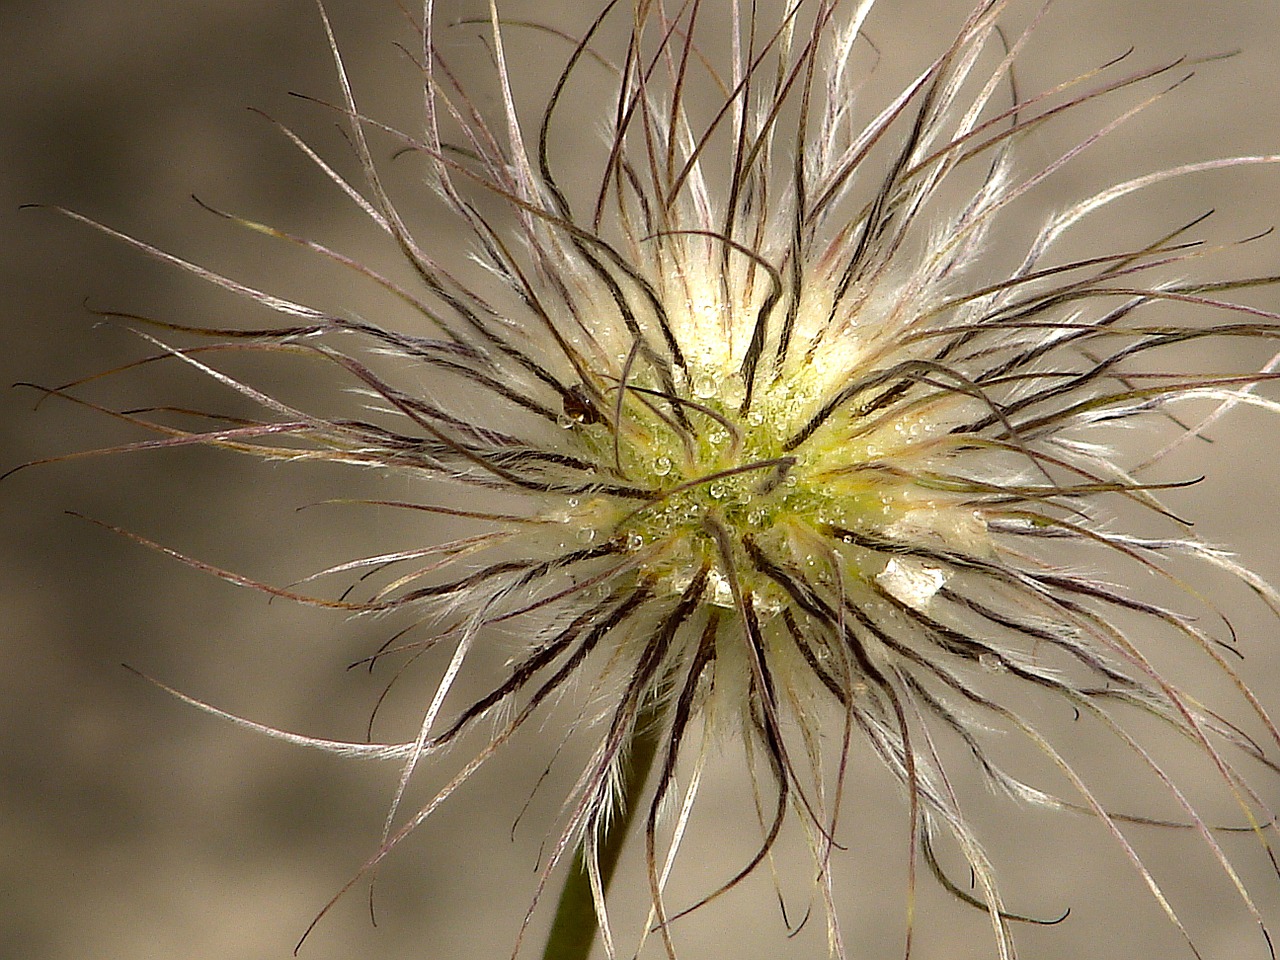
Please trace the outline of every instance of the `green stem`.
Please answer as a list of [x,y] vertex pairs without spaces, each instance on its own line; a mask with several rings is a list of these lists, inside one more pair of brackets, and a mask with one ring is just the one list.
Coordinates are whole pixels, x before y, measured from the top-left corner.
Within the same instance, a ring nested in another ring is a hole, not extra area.
[[[649,772],[657,752],[661,729],[659,718],[661,708],[655,704],[641,709],[632,733],[620,791],[619,808],[598,848],[601,882],[606,892],[615,870]],[[579,847],[561,891],[555,915],[543,955],[543,960],[587,960],[597,939],[598,924],[583,849]]]

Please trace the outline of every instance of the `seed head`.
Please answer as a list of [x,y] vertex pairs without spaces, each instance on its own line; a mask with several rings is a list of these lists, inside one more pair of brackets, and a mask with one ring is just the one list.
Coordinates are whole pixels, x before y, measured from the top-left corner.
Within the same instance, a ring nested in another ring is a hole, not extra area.
[[[790,1],[769,12],[728,7],[728,32],[705,3],[606,3],[581,36],[505,21],[494,2],[488,31],[500,106],[486,112],[442,57],[431,0],[422,20],[423,126],[405,133],[362,115],[329,33],[362,184],[351,183],[287,129],[283,131],[384,233],[417,277],[409,287],[321,245],[233,216],[250,228],[302,244],[412,305],[422,323],[403,330],[281,299],[124,239],[288,317],[287,327],[205,332],[269,354],[321,356],[370,397],[366,416],[319,418],[217,371],[210,347],[165,349],[261,405],[263,419],[185,431],[127,414],[164,435],[149,446],[207,443],[274,458],[327,460],[399,470],[461,490],[452,500],[378,505],[447,515],[475,526],[462,538],[350,561],[324,573],[393,572],[371,599],[293,597],[358,612],[410,611],[414,625],[376,657],[442,658],[417,734],[398,744],[339,743],[267,731],[336,752],[402,762],[400,788],[372,868],[513,736],[566,696],[586,703],[577,732],[594,746],[568,801],[538,887],[580,843],[603,921],[606,901],[596,853],[619,804],[635,809],[645,849],[654,928],[674,958],[680,929],[663,893],[695,799],[709,743],[746,743],[761,815],[758,851],[729,876],[708,878],[703,904],[763,866],[789,816],[805,828],[834,953],[846,956],[829,868],[850,825],[838,816],[854,752],[876,757],[903,785],[910,835],[910,884],[924,865],[955,898],[989,913],[998,957],[1013,957],[1017,908],[1008,904],[952,772],[969,767],[999,796],[1099,819],[1195,954],[1194,942],[1129,837],[1154,819],[1112,810],[1023,707],[1055,703],[1095,722],[1208,848],[1265,937],[1263,918],[1218,837],[1149,743],[1167,736],[1194,744],[1268,854],[1271,814],[1247,777],[1280,739],[1262,704],[1235,672],[1235,637],[1218,629],[1189,561],[1241,580],[1275,611],[1277,594],[1161,504],[1160,460],[1240,404],[1276,409],[1254,390],[1274,369],[1178,372],[1178,361],[1226,340],[1277,340],[1277,315],[1232,301],[1231,292],[1275,277],[1185,280],[1211,252],[1195,236],[1207,215],[1178,219],[1137,247],[1109,248],[1101,222],[1114,203],[1170,179],[1280,159],[1242,156],[1145,171],[1053,212],[1012,261],[1000,228],[1036,205],[1039,185],[1190,75],[1188,60],[1137,67],[1128,55],[1028,94],[1013,72],[1040,19],[1020,35],[1000,31],[1003,0],[984,1],[913,81],[883,102],[867,103],[863,87],[879,59],[869,2]],[[416,158],[443,205],[471,231],[473,264],[458,272],[398,210],[380,174],[386,143]],[[512,33],[534,30],[565,62],[539,114],[516,108],[522,79],[505,51]],[[1204,673],[1227,678],[1239,697],[1234,721],[1162,672],[1151,640],[1193,649]],[[460,704],[454,688],[474,648],[515,627],[528,641],[481,697]],[[1095,100],[1117,105],[1112,119],[1056,157],[1025,148],[1058,116]],[[603,131],[587,183],[562,179],[554,162],[556,136],[584,122]],[[454,762],[457,776],[410,817],[398,817],[401,793],[419,765]],[[1029,743],[1059,775],[1062,793],[1004,768],[1000,742]],[[656,762],[646,792],[621,787],[632,743],[655,740]],[[1164,606],[1125,584],[1133,572],[1157,574],[1182,593],[1183,605]],[[1084,232],[1097,239],[1089,257],[1064,259],[1060,242]],[[459,761],[449,748],[485,728],[489,745]],[[600,110],[586,119],[566,111],[587,90]],[[630,955],[601,924],[609,954]]]

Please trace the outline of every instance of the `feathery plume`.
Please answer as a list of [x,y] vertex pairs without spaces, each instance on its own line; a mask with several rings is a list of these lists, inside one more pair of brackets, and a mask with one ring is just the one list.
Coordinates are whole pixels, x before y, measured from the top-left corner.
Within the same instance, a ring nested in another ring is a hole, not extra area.
[[[834,955],[848,956],[829,867],[852,825],[838,816],[855,755],[875,756],[902,784],[909,827],[909,897],[925,871],[957,899],[988,914],[998,957],[1013,958],[1020,915],[1004,894],[954,771],[969,768],[999,797],[1098,819],[1195,956],[1201,952],[1130,837],[1150,824],[1176,825],[1205,844],[1269,946],[1263,915],[1211,822],[1153,745],[1164,737],[1193,744],[1269,857],[1273,817],[1251,774],[1269,769],[1280,732],[1236,668],[1236,641],[1196,577],[1226,574],[1280,611],[1277,593],[1161,504],[1161,492],[1189,481],[1153,479],[1164,456],[1242,405],[1276,409],[1258,390],[1280,360],[1242,371],[1178,370],[1192,346],[1280,339],[1278,315],[1231,299],[1277,276],[1183,280],[1214,252],[1195,237],[1207,214],[1178,221],[1139,247],[1109,248],[1102,222],[1114,204],[1166,181],[1280,158],[1240,155],[1145,171],[1050,213],[1016,259],[993,255],[1001,226],[1037,202],[1035,188],[1193,73],[1189,60],[1138,66],[1128,54],[1030,95],[1015,82],[1015,66],[1045,11],[1015,36],[999,28],[1008,0],[980,2],[932,62],[889,100],[868,104],[864,85],[877,60],[870,0],[789,0],[772,6],[610,0],[581,34],[507,20],[491,0],[487,39],[499,93],[497,110],[484,110],[439,50],[437,14],[426,0],[419,53],[425,109],[420,130],[399,131],[362,113],[326,17],[350,144],[364,177],[353,183],[284,126],[280,131],[366,215],[415,273],[409,285],[328,247],[228,213],[220,216],[297,245],[399,298],[421,317],[415,329],[393,328],[271,295],[97,224],[98,228],[283,316],[274,329],[160,328],[215,338],[194,348],[156,343],[153,357],[188,364],[262,407],[261,419],[181,428],[141,412],[114,414],[158,434],[121,450],[207,444],[270,458],[393,468],[458,490],[448,501],[379,502],[377,509],[431,512],[472,526],[466,536],[345,562],[315,576],[384,577],[372,596],[325,599],[180,559],[275,595],[364,615],[405,610],[413,622],[370,661],[440,659],[415,735],[396,743],[334,742],[232,721],[338,755],[398,761],[400,782],[369,872],[518,732],[566,696],[584,704],[573,731],[594,746],[553,831],[534,901],[575,851],[608,955],[632,955],[607,924],[606,887],[628,822],[644,850],[653,934],[676,957],[679,917],[765,866],[789,816],[804,827]],[[671,905],[663,894],[690,821],[709,745],[742,741],[759,815],[758,849],[728,877],[709,878],[700,903]],[[1115,810],[1025,707],[1051,700],[1088,719],[1179,814],[1170,820]],[[369,400],[361,415],[333,420],[286,403],[217,369],[220,349],[323,359]],[[401,213],[379,169],[393,151],[415,156],[441,204],[472,233],[471,263],[462,268]],[[583,122],[563,105],[581,90],[594,90],[602,135],[588,182],[563,178],[555,164],[557,132]],[[539,115],[519,109],[520,75],[506,47],[522,30],[565,59]],[[529,640],[483,695],[463,704],[454,689],[476,646],[513,627]],[[1093,101],[1116,105],[1112,119],[1056,157],[1021,149],[1057,118]],[[1167,676],[1153,644],[1191,649],[1202,673],[1236,691],[1234,709],[1207,705],[1194,680]],[[422,764],[445,764],[456,773],[428,802],[405,816],[403,793]],[[1001,759],[1010,740],[1030,745],[1057,774],[1056,788],[1014,772]],[[1183,600],[1165,606],[1125,582],[1134,572],[1163,578]],[[1099,239],[1086,259],[1063,259],[1061,241],[1083,234]],[[486,729],[484,748],[461,756],[451,747]],[[1163,437],[1153,455],[1134,437]]]

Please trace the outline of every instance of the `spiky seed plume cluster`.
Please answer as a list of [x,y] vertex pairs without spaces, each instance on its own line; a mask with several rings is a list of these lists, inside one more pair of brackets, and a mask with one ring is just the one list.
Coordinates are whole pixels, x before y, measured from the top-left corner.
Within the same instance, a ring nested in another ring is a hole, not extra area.
[[[540,116],[518,116],[504,40],[516,29],[493,3],[490,42],[502,108],[486,117],[442,57],[428,0],[420,50],[426,110],[421,130],[397,131],[361,114],[330,32],[351,142],[365,182],[349,182],[288,129],[282,132],[379,227],[417,273],[410,288],[319,244],[240,219],[246,226],[306,246],[397,296],[421,314],[421,329],[388,329],[254,290],[127,237],[122,239],[288,317],[280,329],[214,332],[244,349],[324,357],[373,398],[368,418],[322,420],[215,370],[210,347],[165,350],[262,405],[264,419],[192,431],[120,414],[163,435],[134,448],[206,443],[269,457],[391,467],[470,491],[468,505],[382,504],[462,518],[476,528],[463,538],[355,560],[325,573],[392,572],[372,600],[293,597],[353,611],[415,610],[415,627],[384,653],[444,658],[416,737],[396,744],[338,743],[267,731],[342,754],[399,759],[402,791],[416,769],[477,728],[493,737],[430,802],[406,819],[391,816],[378,862],[514,734],[569,689],[604,707],[588,727],[595,749],[574,790],[542,882],[579,841],[592,861],[638,723],[658,731],[656,772],[639,807],[656,927],[672,957],[677,950],[663,891],[702,773],[702,728],[742,737],[760,768],[760,848],[733,876],[709,879],[712,895],[762,865],[789,814],[805,823],[826,905],[850,744],[861,742],[903,783],[910,817],[912,878],[917,858],[957,897],[989,912],[999,957],[1013,957],[1012,914],[948,771],[970,763],[999,795],[1099,818],[1175,925],[1183,925],[1127,838],[1135,818],[1111,813],[1045,734],[994,691],[994,675],[1096,719],[1201,837],[1260,926],[1263,919],[1214,832],[1127,721],[1141,712],[1203,752],[1265,847],[1271,814],[1241,768],[1266,758],[1261,745],[1160,673],[1143,641],[1157,626],[1234,684],[1249,720],[1280,740],[1261,703],[1235,674],[1230,645],[1185,611],[1161,607],[1082,569],[1145,568],[1178,583],[1170,565],[1186,557],[1239,578],[1275,610],[1276,594],[1161,506],[1146,464],[1111,449],[1118,423],[1144,423],[1181,443],[1239,403],[1275,407],[1253,390],[1270,372],[1172,374],[1161,356],[1187,344],[1277,339],[1276,315],[1230,302],[1230,291],[1275,278],[1170,283],[1206,253],[1185,221],[1143,245],[1064,262],[1059,239],[1092,228],[1108,204],[1165,180],[1278,157],[1221,158],[1139,175],[1051,214],[1013,268],[992,262],[992,235],[1038,185],[1190,73],[1184,61],[1136,68],[1126,56],[1027,97],[1019,93],[1012,70],[1030,35],[998,32],[1005,1],[978,4],[947,48],[895,97],[872,108],[858,96],[876,49],[862,36],[872,1],[794,0],[770,14],[691,1],[607,4],[579,38],[541,27],[567,57]],[[438,197],[474,234],[475,280],[453,273],[388,197],[376,160],[385,143],[417,157]],[[609,86],[593,124],[606,130],[588,187],[563,183],[551,160],[567,94]],[[485,696],[458,706],[449,692],[492,625],[519,625],[532,639]],[[1029,162],[1018,147],[1058,114],[1095,99],[1120,102],[1113,121],[1049,162]],[[1040,750],[1073,791],[1061,798],[1002,769],[990,744],[1012,733]],[[377,353],[398,355],[416,370],[411,388],[378,371]],[[951,879],[936,856],[941,842],[963,855],[974,885]],[[1165,534],[1126,532],[1119,515],[1162,523]],[[602,37],[630,20],[629,39],[615,48]],[[1174,319],[1169,303],[1197,306],[1193,322]],[[944,761],[941,739],[963,744],[964,757]],[[831,908],[832,950],[845,954]]]

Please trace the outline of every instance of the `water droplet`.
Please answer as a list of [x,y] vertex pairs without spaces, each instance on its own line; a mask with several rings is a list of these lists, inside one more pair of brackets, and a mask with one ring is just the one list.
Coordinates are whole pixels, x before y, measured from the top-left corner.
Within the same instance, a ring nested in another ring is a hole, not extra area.
[[732,589],[727,579],[717,571],[713,570],[709,576],[710,588],[709,602],[717,606],[726,607],[732,607],[734,603]]
[[924,609],[945,583],[947,578],[943,570],[917,561],[904,558],[891,558],[875,579],[886,592],[916,609]]
[[761,594],[755,593],[753,597],[757,613],[763,617],[770,618],[776,616],[782,611],[784,604],[779,598],[772,596],[762,596]]
[[652,468],[655,475],[660,477],[666,476],[670,473],[672,466],[671,460],[665,456],[659,456],[653,462]]
[[715,396],[717,386],[715,378],[705,374],[699,374],[694,377],[692,388],[695,397],[704,400],[709,399]]
[[979,664],[985,670],[992,673],[1003,673],[1008,668],[1002,659],[993,653],[984,653],[979,655]]

